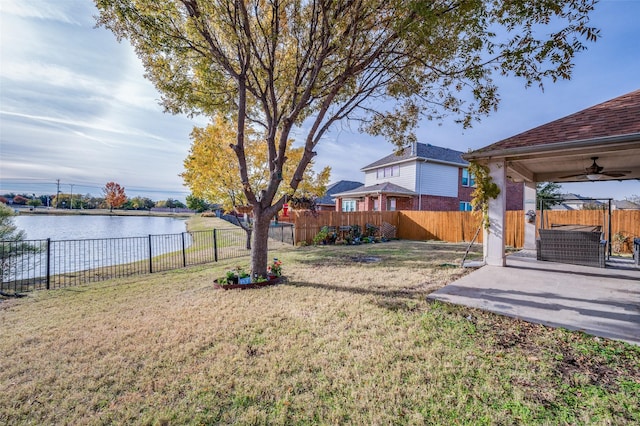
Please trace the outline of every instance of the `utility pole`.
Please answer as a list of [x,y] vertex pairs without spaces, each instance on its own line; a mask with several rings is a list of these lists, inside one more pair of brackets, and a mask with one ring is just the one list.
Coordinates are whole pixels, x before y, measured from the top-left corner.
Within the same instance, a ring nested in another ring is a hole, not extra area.
[[70,184],[71,189],[70,198],[70,209],[74,208],[73,207],[73,188],[74,184]]
[[58,206],[60,190],[60,179],[57,179],[57,191],[55,207],[56,209]]

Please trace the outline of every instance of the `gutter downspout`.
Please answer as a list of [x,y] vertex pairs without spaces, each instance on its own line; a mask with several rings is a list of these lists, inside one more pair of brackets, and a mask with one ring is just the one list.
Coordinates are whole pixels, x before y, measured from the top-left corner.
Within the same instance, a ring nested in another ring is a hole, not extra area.
[[418,210],[421,211],[422,209],[422,201],[421,184],[421,180],[422,162],[418,162],[418,172],[417,181],[419,202],[418,205]]
[[422,193],[421,189],[422,173],[422,167],[423,163],[427,163],[430,161],[426,158],[423,158],[421,162],[418,164],[420,164],[418,176],[417,175],[418,181],[418,187],[419,205],[419,209],[421,212],[422,208]]

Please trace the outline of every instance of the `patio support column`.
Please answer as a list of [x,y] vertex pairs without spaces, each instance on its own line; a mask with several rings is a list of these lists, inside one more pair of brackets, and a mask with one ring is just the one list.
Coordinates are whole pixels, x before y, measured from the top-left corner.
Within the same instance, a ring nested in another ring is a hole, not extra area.
[[[536,182],[525,182],[524,186],[523,209],[525,214],[530,211],[536,212]],[[524,228],[524,240],[523,249],[528,250],[536,250],[536,246],[535,242],[536,238],[536,221],[534,216],[533,222],[529,222],[525,215]]]
[[489,220],[489,229],[484,231],[483,247],[485,264],[495,266],[506,266],[504,225],[506,221],[506,163],[502,160],[492,160],[487,164],[493,181],[500,189],[500,193],[496,199],[490,199],[488,208]]

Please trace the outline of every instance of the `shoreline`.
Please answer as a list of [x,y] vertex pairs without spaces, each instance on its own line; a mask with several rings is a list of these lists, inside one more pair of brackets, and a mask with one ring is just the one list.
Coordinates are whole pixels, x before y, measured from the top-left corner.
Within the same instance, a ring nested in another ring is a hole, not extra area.
[[56,215],[60,216],[87,215],[110,216],[144,216],[167,217],[192,217],[196,215],[196,213],[183,212],[168,212],[137,210],[118,210],[110,211],[106,209],[46,209],[48,208],[40,209],[19,208],[11,207],[17,215]]

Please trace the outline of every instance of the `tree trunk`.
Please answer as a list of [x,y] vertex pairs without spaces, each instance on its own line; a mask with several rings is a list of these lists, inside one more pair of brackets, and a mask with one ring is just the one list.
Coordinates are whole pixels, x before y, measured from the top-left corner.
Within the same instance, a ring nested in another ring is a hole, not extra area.
[[246,236],[246,248],[247,250],[251,250],[251,247],[252,229],[248,228],[245,228]]
[[269,230],[271,215],[261,211],[254,210],[253,237],[253,241],[251,249],[251,266],[252,276],[267,277],[268,250],[268,244]]

